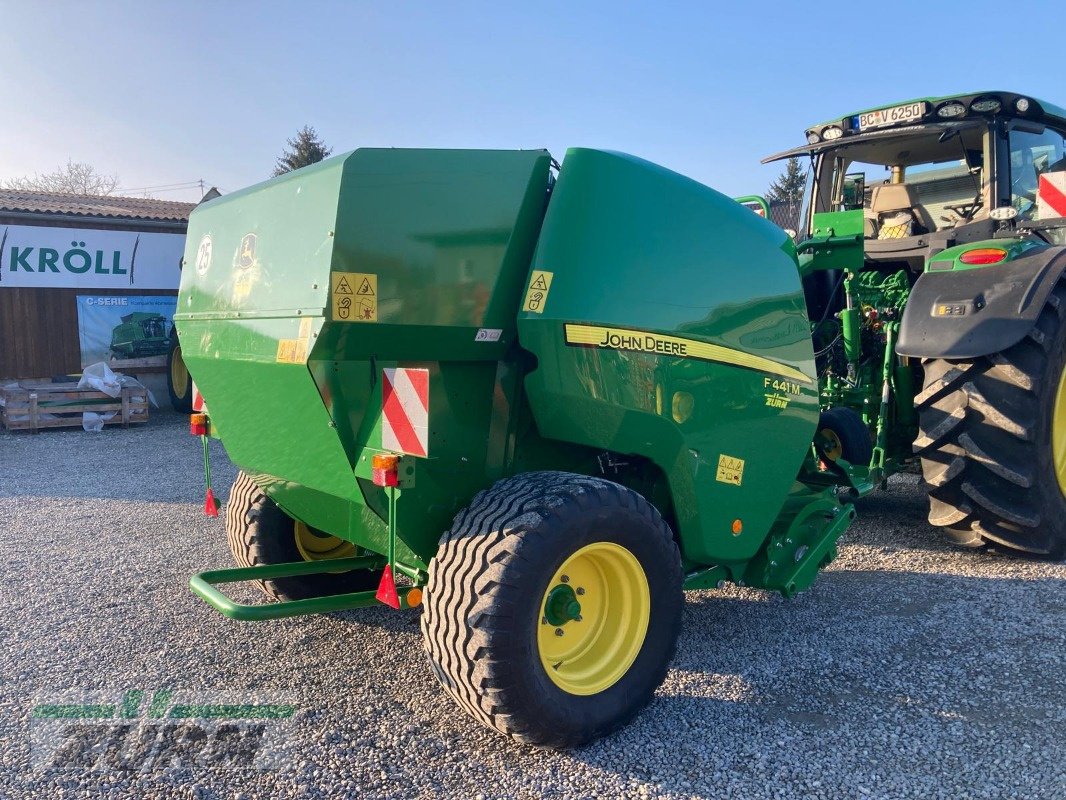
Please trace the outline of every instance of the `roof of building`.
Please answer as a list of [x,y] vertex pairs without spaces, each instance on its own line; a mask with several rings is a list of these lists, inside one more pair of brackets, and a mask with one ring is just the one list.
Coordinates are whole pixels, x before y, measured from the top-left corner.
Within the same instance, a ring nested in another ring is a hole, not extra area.
[[5,189],[0,189],[0,214],[7,212],[39,213],[60,215],[182,222],[187,222],[190,213],[197,204],[135,197],[85,195]]

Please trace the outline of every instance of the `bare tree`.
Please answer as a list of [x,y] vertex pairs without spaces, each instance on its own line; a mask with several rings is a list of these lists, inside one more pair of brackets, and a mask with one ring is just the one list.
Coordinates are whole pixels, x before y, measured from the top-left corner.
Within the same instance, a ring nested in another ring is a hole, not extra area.
[[68,160],[65,166],[59,167],[52,172],[10,179],[0,184],[3,188],[16,190],[53,192],[83,195],[111,195],[118,186],[119,180],[117,175],[105,175],[100,173],[90,164]]

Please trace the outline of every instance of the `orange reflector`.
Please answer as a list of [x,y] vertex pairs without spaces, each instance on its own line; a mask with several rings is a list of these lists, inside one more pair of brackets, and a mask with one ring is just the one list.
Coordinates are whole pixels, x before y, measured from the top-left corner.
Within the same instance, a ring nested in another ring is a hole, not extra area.
[[423,595],[422,590],[416,587],[413,587],[407,591],[405,598],[408,606],[412,608],[416,607],[421,604]]
[[743,524],[741,519],[735,519],[732,523],[731,530],[734,535],[738,535],[742,533],[743,529]]
[[190,415],[190,434],[195,435],[204,436],[208,435],[208,430],[209,424],[207,415],[202,413],[195,413]]
[[372,468],[376,470],[393,470],[397,467],[400,457],[394,454],[375,454],[372,458]]
[[984,265],[998,263],[1006,259],[1007,254],[1006,250],[999,248],[977,248],[963,253],[959,257],[959,262],[970,265]]

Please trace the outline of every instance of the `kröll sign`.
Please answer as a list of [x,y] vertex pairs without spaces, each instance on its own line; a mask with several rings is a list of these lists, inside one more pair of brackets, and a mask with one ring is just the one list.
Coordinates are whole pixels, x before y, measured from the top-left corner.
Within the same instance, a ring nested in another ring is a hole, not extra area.
[[135,288],[142,289],[177,289],[180,278],[180,262],[183,254],[185,235],[177,233],[140,232],[9,225],[0,227],[0,287],[111,289]]

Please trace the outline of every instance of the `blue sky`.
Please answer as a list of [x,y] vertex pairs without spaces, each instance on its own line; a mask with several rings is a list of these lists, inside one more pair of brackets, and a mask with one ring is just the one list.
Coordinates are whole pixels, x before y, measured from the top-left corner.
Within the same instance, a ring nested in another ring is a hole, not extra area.
[[[305,123],[313,125],[337,153],[360,146],[547,148],[560,160],[570,145],[617,149],[648,158],[733,195],[762,191],[781,169],[757,163],[766,154],[801,143],[803,128],[814,122],[892,100],[985,88],[1015,89],[1066,106],[1061,74],[1060,3],[956,3],[772,2],[731,3],[723,11],[708,3],[444,3],[71,2],[0,0],[0,178],[47,171],[71,158],[120,176],[120,187],[135,188],[203,179],[229,192],[267,177],[287,138]],[[199,191],[159,192],[160,199],[197,200]],[[1009,42],[993,44],[996,29],[1007,31]]]

